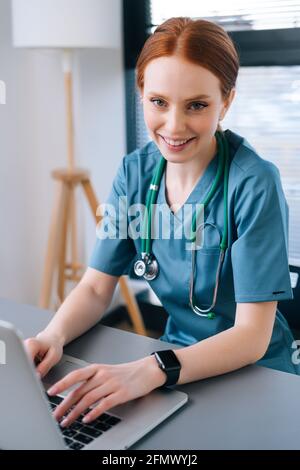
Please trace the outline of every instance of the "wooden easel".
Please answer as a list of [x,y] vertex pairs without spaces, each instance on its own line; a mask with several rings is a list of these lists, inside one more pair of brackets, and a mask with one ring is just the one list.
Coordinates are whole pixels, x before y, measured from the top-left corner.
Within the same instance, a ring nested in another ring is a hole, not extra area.
[[[76,214],[75,193],[76,187],[81,185],[96,222],[100,223],[101,217],[96,216],[98,202],[90,180],[89,171],[74,167],[74,135],[73,126],[71,58],[69,50],[64,52],[64,66],[68,139],[68,168],[54,170],[52,174],[57,186],[56,198],[51,219],[49,236],[39,304],[40,308],[49,308],[54,274],[57,270],[57,296],[61,304],[65,297],[65,280],[77,282],[81,279],[83,267],[78,261],[77,244],[77,229]],[[136,332],[142,335],[147,334],[138,305],[125,277],[121,276],[119,280],[120,289]],[[70,263],[66,261],[68,238],[69,231],[71,235],[71,247],[72,259]]]

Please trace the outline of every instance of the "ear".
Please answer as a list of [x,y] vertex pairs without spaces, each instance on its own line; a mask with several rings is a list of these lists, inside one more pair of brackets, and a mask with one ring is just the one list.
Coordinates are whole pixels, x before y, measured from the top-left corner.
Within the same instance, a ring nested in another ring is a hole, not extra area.
[[229,95],[224,102],[222,112],[220,116],[220,120],[223,120],[228,110],[229,109],[234,98],[236,93],[236,89],[234,88],[232,88]]

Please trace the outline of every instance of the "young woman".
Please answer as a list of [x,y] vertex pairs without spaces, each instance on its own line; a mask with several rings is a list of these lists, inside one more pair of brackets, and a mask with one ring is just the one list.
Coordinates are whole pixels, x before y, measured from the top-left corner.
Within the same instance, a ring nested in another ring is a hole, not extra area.
[[[223,132],[220,124],[234,99],[239,63],[237,52],[230,38],[222,28],[211,22],[186,18],[172,18],[162,24],[146,42],[137,63],[137,82],[143,105],[145,121],[152,141],[124,158],[114,181],[108,202],[117,210],[120,198],[127,197],[127,205],[155,203],[166,207],[171,222],[169,238],[155,237],[148,245],[149,224],[144,226],[143,237],[120,237],[120,226],[116,221],[114,237],[99,237],[84,277],[64,302],[46,329],[26,343],[31,356],[42,358],[38,370],[42,376],[60,359],[64,345],[87,330],[99,320],[109,304],[119,277],[128,271],[134,261],[137,274],[146,274],[152,288],[160,299],[169,316],[162,340],[183,346],[173,352],[171,347],[161,360],[174,367],[175,373],[170,370],[166,373],[158,366],[157,357],[152,355],[133,362],[116,365],[94,364],[70,374],[48,391],[55,395],[75,384],[79,384],[76,390],[70,393],[55,411],[57,420],[69,412],[62,425],[67,426],[87,408],[101,400],[84,418],[85,422],[91,421],[111,407],[144,395],[166,383],[185,383],[225,373],[254,363],[298,374],[300,370],[292,362],[292,336],[286,321],[277,309],[277,301],[292,298],[288,264],[287,241],[288,211],[277,168],[259,156],[251,145],[244,138],[229,130]],[[203,219],[196,218],[193,235],[174,236],[174,226],[180,226],[186,206],[204,203]],[[196,230],[204,234],[200,244]]]

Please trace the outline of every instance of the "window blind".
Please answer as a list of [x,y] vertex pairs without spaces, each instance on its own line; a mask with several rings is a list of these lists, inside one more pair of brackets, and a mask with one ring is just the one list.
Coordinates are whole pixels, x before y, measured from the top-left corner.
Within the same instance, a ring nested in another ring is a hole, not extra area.
[[168,18],[175,16],[188,16],[196,18],[200,17],[214,21],[222,25],[225,29],[230,31],[239,30],[261,30],[300,27],[300,0],[226,0],[210,0],[209,5],[204,5],[200,2],[196,0],[159,0],[151,0],[152,25],[156,25],[160,24]]

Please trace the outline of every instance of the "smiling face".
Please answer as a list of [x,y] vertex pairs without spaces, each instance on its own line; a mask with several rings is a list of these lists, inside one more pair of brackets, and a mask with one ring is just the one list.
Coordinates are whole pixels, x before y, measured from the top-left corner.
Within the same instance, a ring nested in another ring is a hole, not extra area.
[[144,88],[141,95],[143,103],[144,117],[150,136],[157,145],[161,153],[168,161],[181,163],[200,158],[206,158],[208,153],[215,148],[215,141],[214,134],[217,129],[219,120],[223,119],[228,108],[234,96],[233,89],[228,100],[224,101],[222,97],[219,79],[212,73],[204,67],[188,62],[177,56],[155,58],[146,66],[144,76]]

